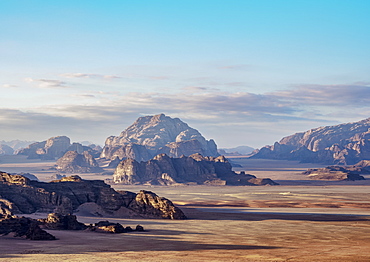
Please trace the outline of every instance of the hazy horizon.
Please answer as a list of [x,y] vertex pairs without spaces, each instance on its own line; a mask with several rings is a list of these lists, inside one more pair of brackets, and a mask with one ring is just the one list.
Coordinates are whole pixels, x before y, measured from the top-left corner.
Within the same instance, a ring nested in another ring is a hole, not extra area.
[[0,63],[2,102],[0,109],[0,140],[32,140],[41,141],[53,136],[66,135],[73,141],[89,140],[102,145],[108,136],[116,136],[141,116],[163,113],[172,117],[177,117],[198,130],[208,139],[214,139],[221,149],[244,145],[256,148],[279,141],[284,136],[322,126],[358,121],[370,117],[370,81],[369,77],[370,59],[370,34],[369,1],[325,0],[304,1],[282,0],[243,1],[207,0],[171,1],[167,0],[151,1],[64,1],[60,2],[15,0],[0,2]]

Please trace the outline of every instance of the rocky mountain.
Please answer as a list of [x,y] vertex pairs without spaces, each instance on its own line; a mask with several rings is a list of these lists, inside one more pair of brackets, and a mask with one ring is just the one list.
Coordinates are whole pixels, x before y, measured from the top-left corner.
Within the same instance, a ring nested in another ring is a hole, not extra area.
[[0,155],[12,155],[14,152],[13,148],[12,148],[9,146],[4,144],[0,144]]
[[16,154],[23,155],[27,155],[29,159],[36,159],[53,160],[62,156],[67,150],[71,146],[70,139],[65,136],[56,136],[58,137],[53,137],[41,142],[37,142],[30,145],[27,148],[21,149]]
[[56,137],[52,137],[44,141],[40,142],[36,142],[29,145],[28,147],[17,150],[15,153],[19,155],[27,155],[29,159],[34,159],[53,160],[57,159],[61,157],[68,151],[75,151],[81,154],[86,151],[90,153],[94,157],[99,157],[102,150],[102,148],[93,144],[86,146],[75,142],[71,144],[70,139],[66,136],[58,136]]
[[272,146],[266,146],[255,152],[252,158],[278,159],[287,160],[297,160],[303,162],[350,165],[365,159],[370,159],[370,118],[361,121],[331,126],[315,128],[305,132],[297,133],[283,138]]
[[42,182],[32,181],[20,175],[11,175],[0,171],[0,210],[4,215],[17,214],[28,214],[36,212],[54,212],[62,214],[71,214],[81,206],[86,203],[91,203],[97,205],[108,214],[112,215],[118,212],[126,210],[130,212],[131,216],[140,217],[179,219],[184,219],[185,216],[181,210],[173,205],[171,201],[167,199],[159,197],[153,193],[148,191],[142,191],[138,194],[130,192],[125,192],[119,193],[102,181],[98,180],[84,180],[77,176],[64,177],[60,180],[53,181],[48,183]]
[[59,172],[68,173],[88,173],[101,172],[102,170],[94,158],[88,151],[84,151],[80,154],[76,151],[67,151],[62,157],[57,160],[56,164],[56,168]]
[[140,161],[147,161],[158,154],[165,153],[172,157],[180,157],[182,154],[187,156],[195,153],[199,153],[206,156],[218,156],[217,150],[217,146],[213,140],[207,140],[195,129],[190,127],[179,119],[166,116],[163,114],[158,114],[160,115],[140,117],[130,126],[118,136],[112,136],[107,138],[100,158],[113,159],[118,156],[120,159],[131,158]]
[[254,176],[243,173],[237,174],[233,171],[231,165],[226,158],[222,156],[216,157],[204,157],[199,154],[193,154],[188,157],[184,156],[177,158],[170,157],[165,154],[159,154],[149,161],[143,162],[139,162],[133,159],[127,159],[120,162],[115,171],[113,177],[114,183],[127,184],[141,184],[164,185],[189,184],[189,183],[198,184],[229,185],[240,185],[277,184],[271,180],[267,179],[262,183]]

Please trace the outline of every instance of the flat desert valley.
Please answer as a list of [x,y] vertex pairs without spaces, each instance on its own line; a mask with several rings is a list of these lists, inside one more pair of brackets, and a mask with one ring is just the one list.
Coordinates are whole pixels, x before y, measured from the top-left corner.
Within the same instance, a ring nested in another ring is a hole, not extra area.
[[[238,171],[243,170],[258,177],[268,177],[278,182],[279,186],[137,186],[113,185],[115,189],[137,192],[142,189],[152,191],[171,200],[185,212],[188,220],[140,219],[125,219],[114,217],[98,217],[90,215],[86,210],[77,212],[78,220],[88,224],[103,220],[120,223],[126,226],[144,225],[145,231],[119,234],[98,233],[85,231],[48,231],[59,239],[55,241],[33,241],[9,236],[0,236],[0,261],[370,261],[370,175],[365,175],[366,181],[333,182],[309,180],[300,173],[308,168],[323,167],[315,164],[304,164],[290,161],[258,160],[243,158],[233,158],[234,162],[243,166],[234,169]],[[51,161],[27,160],[22,157],[5,156],[0,158],[0,170],[6,172],[30,172],[43,181],[50,181],[50,176],[56,172],[49,169],[56,163]],[[78,174],[85,179],[105,179],[111,176],[92,174]],[[35,213],[31,217],[45,217],[47,214]]]

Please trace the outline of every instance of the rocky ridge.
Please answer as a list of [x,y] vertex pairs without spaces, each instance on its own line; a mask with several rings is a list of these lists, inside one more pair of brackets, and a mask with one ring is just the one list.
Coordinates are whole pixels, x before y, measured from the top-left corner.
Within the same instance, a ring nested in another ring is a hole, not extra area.
[[113,175],[113,182],[121,184],[145,184],[158,185],[195,184],[228,185],[250,185],[269,184],[274,185],[276,183],[269,179],[259,180],[254,176],[243,173],[238,174],[233,171],[231,165],[227,159],[223,156],[215,157],[204,157],[199,154],[193,154],[188,157],[184,156],[177,158],[170,157],[165,154],[159,154],[149,161],[143,162],[139,162],[133,159],[127,159],[120,162]]
[[[11,175],[0,171],[0,210],[4,215],[9,214],[28,214],[36,212],[54,212],[64,214],[72,214],[81,205],[85,203],[94,203],[100,207],[109,214],[113,214],[122,209],[126,209],[136,216],[143,218],[148,217],[178,219],[182,219],[186,218],[182,211],[173,205],[172,202],[164,198],[159,198],[153,197],[154,193],[147,191],[142,191],[138,194],[130,192],[130,193],[121,194],[100,180],[84,180],[77,176],[64,177],[60,180],[53,181],[48,183],[42,182],[32,181],[20,175]],[[151,201],[144,201],[144,208],[137,208],[143,205],[142,198],[146,198]],[[146,210],[151,210],[159,208],[156,212],[152,211],[146,214]]]
[[308,131],[294,134],[283,138],[272,146],[266,146],[254,152],[253,158],[275,159],[286,160],[297,160],[303,162],[351,165],[365,159],[370,159],[370,118],[356,122],[316,128]]
[[207,140],[195,129],[190,127],[179,119],[166,116],[163,114],[158,114],[160,115],[140,117],[130,126],[118,136],[112,136],[107,138],[100,158],[113,159],[118,156],[120,159],[131,158],[140,161],[147,161],[159,153],[165,153],[172,157],[179,157],[182,155],[190,155],[196,153],[200,153],[207,156],[218,156],[217,150],[217,146],[213,140]]

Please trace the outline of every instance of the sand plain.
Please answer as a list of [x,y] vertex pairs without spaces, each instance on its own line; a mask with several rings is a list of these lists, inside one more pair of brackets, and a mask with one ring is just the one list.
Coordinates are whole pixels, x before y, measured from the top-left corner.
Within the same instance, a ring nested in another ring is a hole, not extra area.
[[[317,165],[304,164],[288,161],[275,161],[253,160],[241,158],[233,160],[244,167],[236,169],[262,177],[269,177],[279,182],[281,186],[245,187],[215,186],[185,186],[171,187],[149,186],[113,186],[114,188],[137,192],[142,189],[149,190],[170,199],[184,211],[189,219],[181,221],[150,219],[122,219],[118,218],[79,216],[80,222],[91,223],[103,220],[121,223],[126,226],[143,225],[146,231],[113,235],[93,232],[49,231],[59,239],[55,241],[32,241],[6,236],[0,236],[0,261],[370,261],[370,190],[369,179],[360,182],[333,182],[308,180],[299,174],[308,167],[321,167]],[[0,159],[0,170],[8,172],[30,172],[45,180],[53,173],[49,168],[54,162]],[[100,177],[95,174],[79,174],[86,179],[96,179]],[[34,214],[33,217],[44,217],[46,214]],[[107,175],[99,178],[106,179]]]

